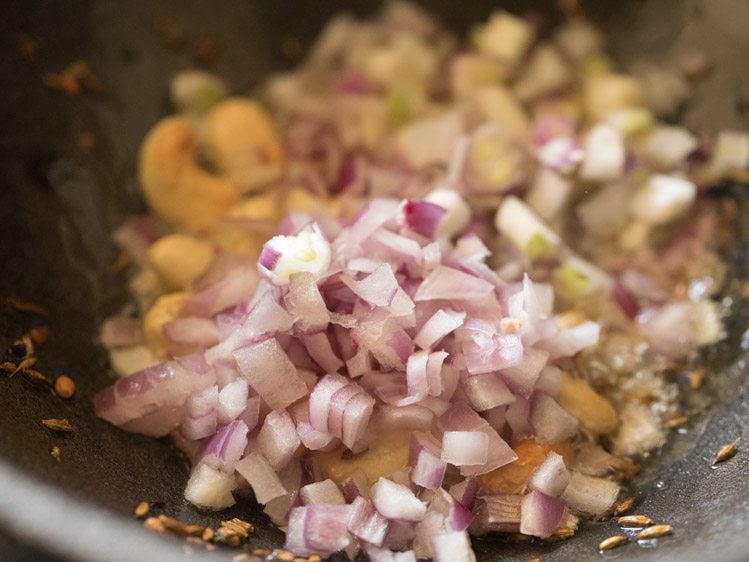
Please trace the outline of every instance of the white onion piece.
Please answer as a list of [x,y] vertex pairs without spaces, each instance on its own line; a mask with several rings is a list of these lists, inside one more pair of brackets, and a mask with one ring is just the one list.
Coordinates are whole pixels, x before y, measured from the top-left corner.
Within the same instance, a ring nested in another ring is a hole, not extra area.
[[389,526],[388,520],[379,513],[371,502],[360,496],[355,498],[351,505],[351,512],[347,524],[348,530],[355,536],[360,539],[376,546],[381,546],[385,539]]
[[292,509],[290,513],[285,548],[297,554],[304,555],[315,553],[328,555],[346,548],[352,542],[346,526],[352,507],[348,505],[311,505]]
[[221,389],[217,396],[217,410],[218,418],[220,423],[228,423],[236,418],[246,410],[248,401],[249,384],[245,378],[240,378],[228,384]]
[[258,502],[264,505],[274,499],[284,496],[287,492],[277,474],[265,458],[257,452],[251,452],[235,464],[235,469],[250,485]]
[[675,176],[655,174],[636,193],[631,203],[630,210],[635,217],[646,224],[653,225],[665,224],[674,220],[682,215],[691,205],[695,199],[697,192],[696,187],[691,181]]
[[441,459],[456,466],[477,465],[485,464],[488,459],[488,450],[489,440],[486,433],[473,431],[447,431],[443,433],[442,442],[442,448]]
[[579,171],[580,178],[586,181],[608,181],[621,177],[623,173],[626,155],[621,133],[614,127],[606,123],[596,125],[589,131],[584,141],[584,149],[585,155]]
[[546,538],[552,535],[559,524],[564,514],[565,508],[564,504],[555,498],[534,490],[524,496],[521,505],[521,514],[520,531],[521,533],[542,538]]
[[303,333],[317,332],[323,330],[328,324],[330,315],[318,287],[313,274],[309,272],[298,272],[291,275],[289,279],[289,290],[284,299],[285,308],[295,317],[295,328]]
[[559,331],[556,335],[542,341],[537,344],[548,352],[551,359],[572,356],[582,350],[597,345],[600,335],[600,324],[590,321],[585,321],[579,325]]
[[529,437],[533,435],[533,428],[530,421],[530,412],[531,408],[530,401],[520,397],[516,397],[516,400],[509,405],[505,414],[506,423],[508,424],[515,438]]
[[558,442],[571,437],[577,432],[578,426],[578,420],[567,412],[552,398],[542,393],[540,393],[534,397],[531,409],[530,421],[533,427],[537,440],[544,443],[551,443]]
[[561,388],[561,370],[554,365],[546,365],[543,369],[536,383],[536,390],[543,392],[551,396],[556,396],[559,392]]
[[186,418],[180,425],[180,432],[184,438],[193,441],[199,440],[211,436],[217,432],[218,422],[217,412],[215,410],[199,416],[191,417]]
[[261,405],[261,400],[259,396],[254,396],[247,399],[247,403],[243,412],[236,418],[244,421],[248,428],[248,431],[252,431],[258,425]]
[[554,497],[558,497],[562,494],[569,483],[571,477],[565,465],[563,458],[555,452],[551,451],[544,460],[533,473],[528,482],[528,488],[545,494]]
[[185,498],[192,504],[202,508],[220,510],[234,505],[235,501],[232,493],[236,486],[234,476],[202,463],[194,467],[187,484],[185,491]]
[[466,312],[459,312],[449,309],[440,309],[423,325],[415,337],[414,342],[423,349],[430,349],[446,336],[462,325],[466,317]]
[[281,410],[271,411],[266,417],[263,424],[257,436],[257,440],[260,452],[264,455],[275,470],[279,470],[285,467],[292,459],[300,444],[295,425],[289,413]]
[[487,422],[483,419],[464,402],[455,402],[439,419],[439,425],[443,431],[480,431],[486,434],[488,439],[488,458],[486,463],[470,466],[461,466],[461,474],[465,476],[482,474],[514,461],[518,458],[514,451],[509,446],[491,427]]
[[546,351],[525,347],[523,353],[523,357],[519,364],[514,366],[505,368],[501,372],[501,377],[514,392],[526,398],[530,396],[535,387],[543,369],[546,365],[549,355]]
[[474,562],[476,561],[467,532],[464,531],[460,532],[454,532],[432,535],[431,542],[434,562]]
[[[339,390],[348,385],[350,381],[342,376],[334,374],[329,374],[319,380],[310,394],[309,401],[309,420],[312,427],[321,432],[328,432],[329,427],[328,423],[332,396]],[[344,403],[341,408],[345,407]]]
[[[235,358],[241,374],[246,378],[254,390],[274,409],[282,409],[286,407],[307,394],[307,388],[303,380],[298,374],[296,369],[274,337],[262,342],[244,347],[232,353]],[[283,384],[277,383],[284,380]]]
[[343,361],[337,356],[333,350],[329,339],[325,332],[318,332],[314,334],[307,334],[300,337],[300,340],[309,354],[311,358],[324,372],[333,373],[341,369],[344,365]]
[[311,483],[304,486],[300,489],[300,496],[304,505],[317,504],[338,504],[345,505],[346,501],[337,484],[329,479]]
[[226,271],[221,279],[214,284],[190,297],[183,305],[180,312],[181,316],[201,316],[205,317],[212,316],[237,304],[251,297],[258,285],[259,277],[254,265],[240,264]]
[[417,431],[412,432],[409,454],[409,464],[412,468],[410,475],[411,481],[418,486],[431,490],[438,489],[442,484],[446,471],[447,466],[445,461],[441,459],[441,447],[438,441],[428,433]]
[[585,515],[599,515],[608,510],[616,501],[620,488],[618,484],[610,480],[588,476],[576,472],[571,475],[570,481],[560,499],[572,510]]
[[298,234],[291,236],[277,235],[264,245],[258,263],[259,271],[276,285],[287,285],[292,274],[300,272],[307,272],[313,275],[315,280],[319,279],[326,273],[331,262],[332,251],[330,244],[326,239],[317,223],[313,223],[303,228]]
[[391,268],[386,264],[382,264],[377,269],[360,281],[356,281],[347,276],[342,276],[341,279],[346,285],[350,287],[355,294],[371,305],[384,307],[390,305],[394,297],[399,286]]
[[396,519],[408,521],[420,521],[426,512],[426,505],[416,497],[412,491],[405,486],[396,483],[388,479],[380,477],[371,489],[371,494],[372,500],[376,508],[381,514],[389,519]]
[[483,412],[499,406],[507,405],[515,401],[515,397],[505,383],[495,373],[485,373],[477,375],[469,376],[462,379],[462,388],[471,405],[476,411]]
[[467,274],[456,269],[440,265],[423,280],[413,299],[418,302],[438,299],[453,300],[473,300],[486,297],[492,293],[494,289],[493,285],[472,275]]
[[[471,209],[456,190],[441,187],[435,189],[425,196],[425,200],[439,206],[447,211],[447,213],[438,224],[436,228],[436,233],[449,238],[453,237],[461,232],[468,226],[471,216]],[[426,246],[424,250],[426,253]]]
[[495,226],[500,233],[511,241],[521,252],[526,253],[530,242],[534,240],[540,240],[546,245],[548,254],[554,253],[561,243],[559,236],[546,225],[526,204],[516,197],[511,196],[505,198],[497,210],[495,217]]
[[218,430],[206,444],[199,456],[199,462],[207,464],[219,470],[230,473],[234,470],[234,465],[241,457],[247,445],[248,439],[248,429],[245,423],[240,420],[236,420]]
[[698,141],[686,128],[662,125],[657,127],[644,138],[636,147],[640,155],[658,169],[667,170],[675,168],[685,162],[687,158],[698,146]]

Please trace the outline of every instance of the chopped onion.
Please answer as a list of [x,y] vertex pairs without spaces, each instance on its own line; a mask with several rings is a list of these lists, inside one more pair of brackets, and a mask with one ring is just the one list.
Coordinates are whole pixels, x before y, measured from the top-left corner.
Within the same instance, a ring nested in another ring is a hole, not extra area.
[[[274,409],[283,409],[307,394],[307,387],[288,357],[275,338],[271,338],[262,342],[241,348],[233,353],[239,367],[240,373],[244,376],[255,391]],[[281,385],[276,381],[285,381]]]
[[528,484],[528,488],[546,494],[547,496],[558,497],[562,494],[569,483],[570,479],[570,475],[565,466],[563,458],[555,452],[551,451],[530,477]]
[[515,397],[505,383],[494,373],[485,373],[472,376],[465,377],[461,382],[463,390],[471,405],[476,411],[483,412],[499,406],[507,405],[515,401]]
[[576,433],[578,426],[578,420],[568,413],[552,398],[542,393],[538,393],[534,398],[531,408],[531,415],[530,420],[537,439],[541,442],[552,443],[562,441],[572,436]]
[[296,427],[289,413],[281,410],[274,410],[267,415],[257,437],[259,449],[275,470],[279,470],[283,468],[290,462],[300,445],[300,441],[296,431]]
[[618,484],[607,479],[588,476],[576,472],[571,475],[570,481],[560,499],[572,510],[587,515],[599,515],[607,511],[616,501],[620,488]]
[[371,502],[363,497],[359,496],[352,502],[350,515],[347,524],[348,529],[353,535],[367,543],[377,546],[382,546],[389,528],[389,521],[379,513]]
[[143,342],[143,335],[141,327],[141,323],[138,319],[121,316],[114,316],[105,320],[101,325],[99,337],[101,343],[105,348],[110,349],[135,346]]
[[440,299],[453,300],[473,300],[486,297],[492,293],[494,289],[493,285],[483,280],[450,267],[440,266],[431,272],[421,284],[414,298],[416,302]]
[[291,236],[276,236],[266,243],[260,256],[258,264],[261,272],[276,285],[287,285],[292,274],[300,272],[308,272],[318,279],[326,273],[331,262],[331,248],[318,225],[314,223],[302,229],[298,234]]
[[185,491],[185,498],[196,506],[214,510],[220,510],[234,505],[235,501],[232,493],[236,486],[234,476],[218,470],[206,464],[201,463],[194,468],[188,481]]
[[447,210],[440,205],[424,200],[418,200],[411,199],[403,201],[401,208],[402,218],[405,225],[414,232],[428,239],[434,239],[438,231],[440,224],[447,216]]
[[304,555],[315,553],[328,555],[346,548],[352,542],[346,525],[351,512],[351,505],[311,505],[303,507],[294,507],[290,513],[285,548],[297,554]]
[[235,464],[235,469],[251,486],[258,502],[262,504],[266,504],[272,500],[284,496],[287,492],[278,476],[266,459],[261,455],[255,452],[250,452]]
[[421,328],[415,337],[413,341],[423,349],[428,349],[433,347],[438,343],[446,336],[462,325],[466,317],[466,313],[447,309],[439,309]]
[[467,532],[463,531],[461,532],[453,532],[433,535],[431,539],[432,551],[434,555],[432,559],[436,562],[475,562],[476,558],[471,548],[471,544]]
[[346,500],[335,482],[329,479],[311,483],[304,486],[300,489],[300,495],[302,500],[305,505],[316,504],[346,504]]
[[524,496],[521,505],[521,514],[520,531],[521,533],[542,538],[546,538],[552,535],[559,524],[564,514],[565,508],[564,504],[555,498],[535,490]]
[[385,478],[381,477],[372,487],[371,492],[372,500],[378,512],[389,519],[395,519],[407,521],[420,521],[426,512],[426,505],[416,497],[410,489]]
[[248,396],[249,386],[246,380],[242,378],[239,378],[223,387],[218,394],[217,399],[217,409],[218,419],[220,423],[228,423],[236,418],[246,410],[248,402]]
[[485,464],[488,459],[488,452],[489,440],[486,433],[479,431],[445,431],[442,438],[442,448],[441,459],[456,466],[477,465]]
[[412,468],[410,475],[412,483],[430,490],[438,489],[442,485],[447,468],[446,463],[441,457],[441,447],[439,442],[427,433],[416,431],[412,433],[409,455],[409,463]]
[[327,326],[330,319],[330,315],[318,288],[313,273],[302,271],[289,276],[289,291],[283,300],[287,310],[295,317],[295,328],[303,333],[319,332]]

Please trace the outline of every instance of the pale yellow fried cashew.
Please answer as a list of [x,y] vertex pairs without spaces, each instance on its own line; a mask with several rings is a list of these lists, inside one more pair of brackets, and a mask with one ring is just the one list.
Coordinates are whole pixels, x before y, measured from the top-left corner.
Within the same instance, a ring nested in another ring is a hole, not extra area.
[[147,135],[141,148],[139,160],[139,177],[142,190],[149,205],[155,213],[169,222],[188,229],[200,230],[209,226],[239,200],[242,190],[234,181],[211,174],[200,168],[196,161],[198,137],[191,123],[184,117],[172,116],[161,120]]
[[227,99],[212,108],[205,117],[203,125],[203,139],[205,152],[209,159],[230,178],[246,191],[255,190],[279,177],[284,159],[283,149],[272,121],[260,105],[249,99],[235,97]]

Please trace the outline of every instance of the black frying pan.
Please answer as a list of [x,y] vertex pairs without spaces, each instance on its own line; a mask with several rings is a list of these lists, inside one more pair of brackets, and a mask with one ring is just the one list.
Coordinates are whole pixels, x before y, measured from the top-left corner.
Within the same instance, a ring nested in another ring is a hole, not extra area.
[[[343,7],[365,15],[376,7],[376,2],[323,0],[286,2],[231,0],[225,2],[66,0],[6,2],[0,28],[0,100],[0,297],[15,296],[39,303],[50,311],[51,340],[40,350],[39,370],[49,374],[69,373],[79,385],[74,400],[66,402],[21,377],[0,376],[0,560],[42,560],[41,550],[69,560],[184,560],[185,543],[160,539],[142,530],[130,514],[140,500],[163,500],[164,511],[186,522],[216,524],[220,518],[239,516],[258,525],[251,546],[268,549],[282,545],[282,536],[249,499],[220,515],[199,513],[181,498],[189,466],[169,443],[122,432],[93,416],[90,397],[110,381],[104,354],[93,342],[98,323],[127,300],[124,279],[111,271],[115,250],[108,235],[127,215],[141,208],[134,176],[135,153],[146,130],[168,110],[166,92],[171,73],[194,60],[190,48],[165,48],[152,27],[155,12],[166,9],[193,40],[202,35],[216,36],[224,48],[213,66],[239,92],[251,90],[270,70],[290,65],[278,46],[283,37],[295,37],[307,46],[330,15]],[[637,511],[672,524],[676,531],[653,551],[631,545],[615,553],[622,559],[681,560],[749,560],[749,500],[747,434],[749,403],[746,357],[749,306],[729,290],[735,304],[727,341],[708,353],[707,401],[695,401],[687,434],[674,436],[663,451],[653,456],[636,483]],[[672,46],[689,43],[712,54],[718,66],[683,114],[689,125],[714,129],[727,126],[749,128],[748,3],[741,0],[655,0],[628,2],[589,1],[589,14],[612,34],[613,51],[626,62],[642,51],[659,58]],[[481,560],[596,560],[598,542],[616,531],[613,523],[590,523],[572,540],[555,544],[530,543],[521,545],[487,539],[474,542]],[[107,97],[69,99],[42,85],[42,74],[59,70],[76,58],[86,60],[111,92]],[[726,186],[720,193],[737,197],[739,242],[729,255],[733,277],[746,279],[749,242],[749,209],[744,200],[745,186]],[[457,33],[487,16],[489,2],[425,2]],[[42,320],[6,307],[0,319],[3,354],[15,337]],[[709,462],[719,446],[743,436],[738,456],[714,471]],[[551,20],[558,17],[551,2],[504,2],[515,11],[533,10]],[[40,419],[66,417],[76,429],[70,436],[55,435],[40,425]],[[26,62],[19,53],[19,32],[40,40],[36,62]],[[98,141],[92,152],[80,150],[79,137],[82,131],[93,131]],[[197,553],[193,556],[229,560],[233,553]],[[49,453],[54,444],[62,450],[59,464]]]

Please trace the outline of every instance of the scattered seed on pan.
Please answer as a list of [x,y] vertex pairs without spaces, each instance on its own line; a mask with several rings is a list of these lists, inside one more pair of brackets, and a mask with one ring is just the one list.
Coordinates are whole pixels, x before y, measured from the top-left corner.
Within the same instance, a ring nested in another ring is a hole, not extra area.
[[52,457],[56,459],[58,463],[61,462],[61,449],[57,446],[53,446],[50,453]]
[[45,419],[40,422],[47,428],[57,432],[73,432],[74,428],[67,419]]
[[667,420],[664,424],[664,426],[669,429],[673,429],[681,427],[687,424],[689,420],[686,416],[678,416]]
[[214,539],[214,533],[213,529],[209,528],[205,528],[203,532],[201,537],[203,541],[208,542]]
[[271,555],[273,553],[269,550],[265,549],[254,549],[252,553],[253,555],[258,557],[265,558]]
[[308,560],[310,561],[308,562],[321,562],[322,558],[318,555],[314,555],[314,554],[310,556],[309,556]]
[[43,345],[47,341],[49,337],[50,331],[48,327],[43,325],[39,325],[34,327],[29,330],[28,335],[33,343],[36,345]]
[[1,364],[0,365],[0,369],[5,370],[3,371],[15,372],[17,366],[14,362],[6,361]]
[[706,370],[700,367],[693,370],[690,376],[689,383],[691,389],[695,390],[699,389],[702,385],[704,378],[706,374]]
[[8,297],[5,302],[17,311],[36,315],[45,318],[49,316],[49,312],[45,309],[37,304],[14,297]]
[[633,506],[635,502],[635,497],[631,496],[616,503],[613,510],[613,515],[618,516],[623,514],[630,510]]
[[655,526],[648,527],[639,532],[635,537],[636,540],[643,540],[657,538],[661,537],[672,532],[672,526],[665,524],[653,525]]
[[184,525],[183,529],[183,533],[189,536],[196,537],[202,537],[205,527],[195,524],[191,524],[189,525]]
[[235,555],[232,559],[233,562],[245,562],[249,560],[250,560],[250,556],[246,553],[242,553],[242,554]]
[[602,541],[599,545],[599,550],[604,551],[610,550],[628,542],[628,537],[624,535],[614,535]]
[[61,375],[56,378],[54,385],[54,389],[56,394],[64,399],[70,399],[74,394],[76,389],[75,382],[71,378],[66,375]]
[[640,527],[647,527],[653,525],[653,521],[650,517],[643,515],[627,515],[618,518],[617,523],[620,527],[629,527],[633,528]]
[[20,371],[25,371],[29,369],[35,365],[38,360],[34,357],[26,357],[18,364],[15,370],[12,374],[15,374]]
[[289,551],[285,550],[276,550],[272,553],[276,559],[281,562],[293,562],[294,558],[294,554]]
[[33,381],[43,383],[47,385],[52,385],[52,380],[48,377],[40,372],[34,369],[26,369],[22,371],[24,376]]
[[735,455],[737,451],[736,444],[734,443],[729,443],[720,448],[720,449],[716,454],[714,459],[713,464],[714,465],[727,461]]
[[138,518],[142,518],[148,515],[150,511],[150,507],[148,503],[149,502],[141,501],[136,507],[134,511],[134,515]]

